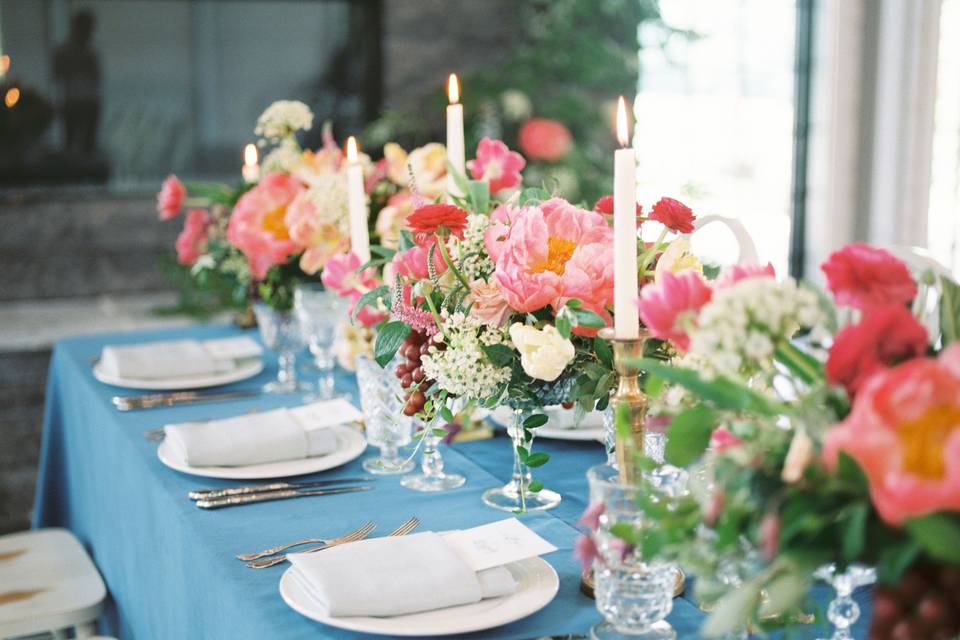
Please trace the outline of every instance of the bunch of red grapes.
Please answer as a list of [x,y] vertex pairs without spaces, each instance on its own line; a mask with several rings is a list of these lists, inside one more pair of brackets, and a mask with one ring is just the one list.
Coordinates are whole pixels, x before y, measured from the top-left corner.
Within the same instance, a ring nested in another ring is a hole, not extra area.
[[[425,392],[431,387],[434,381],[426,378],[421,366],[421,358],[428,353],[430,341],[424,332],[412,331],[398,350],[398,355],[406,360],[398,365],[395,373],[402,386],[406,391],[403,413],[408,416],[412,416],[423,410],[426,400]],[[433,344],[437,348],[443,351],[444,344]]]
[[905,573],[896,586],[880,586],[875,590],[873,616],[869,636],[869,640],[952,640],[960,636],[960,566],[925,566],[916,567]]

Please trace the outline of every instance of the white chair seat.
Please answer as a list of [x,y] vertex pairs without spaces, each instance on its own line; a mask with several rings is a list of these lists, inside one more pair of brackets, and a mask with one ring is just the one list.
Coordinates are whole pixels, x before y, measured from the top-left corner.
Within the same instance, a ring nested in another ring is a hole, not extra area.
[[95,566],[77,539],[66,529],[50,528],[17,533],[0,537],[0,638],[59,631],[77,626],[77,637],[91,637],[93,624],[100,615],[106,594],[105,586]]

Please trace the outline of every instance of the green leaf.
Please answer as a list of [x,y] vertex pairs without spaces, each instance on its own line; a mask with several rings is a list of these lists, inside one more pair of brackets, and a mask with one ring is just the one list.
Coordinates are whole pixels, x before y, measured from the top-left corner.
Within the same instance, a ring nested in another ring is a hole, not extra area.
[[960,286],[954,280],[943,277],[940,281],[941,288],[940,311],[940,323],[944,347],[952,342],[960,340]]
[[632,362],[643,370],[658,376],[669,382],[681,385],[702,399],[708,402],[718,409],[756,413],[766,416],[776,416],[785,412],[785,408],[777,402],[766,397],[750,389],[743,385],[720,376],[707,380],[694,370],[671,366],[663,362],[647,358],[641,358]]
[[668,431],[665,455],[667,462],[683,468],[701,456],[708,446],[712,432],[717,425],[717,417],[711,409],[703,405],[698,405],[682,412],[675,417]]
[[490,199],[489,185],[483,181],[469,180],[466,192],[473,207],[474,212],[482,214],[488,211]]
[[445,437],[449,434],[448,433],[444,428],[433,428],[432,430],[432,434],[436,437]]
[[612,368],[613,364],[613,354],[609,342],[597,336],[598,337],[594,337],[593,343],[594,351],[602,364],[608,368]]
[[605,320],[599,314],[587,309],[583,309],[571,308],[570,312],[574,326],[593,328],[602,328],[606,326]]
[[641,541],[641,537],[639,531],[631,524],[624,522],[620,522],[614,524],[609,527],[610,534],[632,545],[638,545]]
[[765,589],[766,596],[759,606],[758,615],[764,618],[776,616],[788,613],[799,605],[809,590],[809,581],[806,574],[795,570],[782,573],[766,584]]
[[493,345],[482,345],[481,348],[489,361],[494,365],[500,367],[507,366],[514,358],[516,352],[509,347],[503,344],[495,344]]
[[555,319],[555,326],[559,334],[564,338],[569,339],[571,335],[572,325],[570,318],[565,314],[560,314]]
[[699,630],[703,638],[714,638],[734,633],[746,627],[760,600],[760,585],[753,580],[736,589],[733,589],[718,601],[716,606]]
[[566,302],[566,306],[572,309],[578,309],[582,307],[582,301],[578,299],[571,299]]
[[379,245],[370,245],[369,248],[372,254],[384,259],[388,260],[392,258],[397,252],[396,250],[391,248]]
[[357,301],[351,313],[351,320],[355,320],[359,312],[366,306],[383,297],[388,296],[390,292],[390,288],[386,285],[382,285],[363,294]]
[[529,456],[529,452],[526,448],[521,446],[517,446],[516,449],[518,456],[522,462],[526,462]]
[[443,406],[439,408],[439,412],[442,418],[449,423],[454,422],[455,418],[451,410],[447,406]]
[[527,429],[531,429],[539,427],[545,425],[548,421],[548,416],[544,414],[533,414],[525,419],[523,423],[523,428]]
[[535,493],[541,491],[544,487],[544,482],[537,480],[531,482],[528,486],[528,491]]
[[837,475],[843,481],[850,484],[855,491],[866,495],[869,490],[869,484],[866,476],[857,462],[845,452],[840,452],[838,459]]
[[411,327],[403,322],[397,321],[389,321],[382,325],[376,337],[374,352],[376,362],[384,367],[392,360],[400,346],[411,332]]
[[525,463],[529,467],[534,468],[539,467],[547,463],[550,458],[549,454],[542,452],[535,452],[528,456]]
[[654,399],[658,398],[661,394],[665,386],[664,380],[658,376],[652,375],[647,375],[644,384],[644,391],[649,398]]
[[842,546],[842,551],[843,557],[846,561],[851,562],[857,559],[860,555],[865,545],[866,524],[869,511],[867,503],[861,502],[853,505],[849,511],[849,516],[843,529]]
[[933,559],[952,564],[960,564],[960,519],[956,515],[941,512],[907,520],[904,526],[911,536],[924,550]]
[[411,232],[405,229],[400,230],[399,245],[399,250],[404,251],[413,248],[416,244]]
[[454,183],[461,193],[465,194],[469,194],[469,185],[466,176],[455,168],[453,166],[450,162],[447,162],[447,172],[453,179]]
[[907,568],[918,556],[922,548],[918,543],[912,540],[907,540],[899,543],[886,546],[880,553],[877,564],[878,578],[880,582],[891,584],[896,582]]

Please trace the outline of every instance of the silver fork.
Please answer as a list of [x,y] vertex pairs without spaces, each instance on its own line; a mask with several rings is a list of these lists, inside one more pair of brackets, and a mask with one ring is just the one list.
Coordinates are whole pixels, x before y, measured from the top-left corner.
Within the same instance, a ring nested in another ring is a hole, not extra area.
[[[283,554],[277,556],[261,558],[247,563],[248,567],[256,569],[262,569],[271,567],[286,561],[287,555]],[[420,525],[420,520],[416,517],[411,517],[386,537],[393,537],[405,535]],[[323,550],[334,546],[366,537],[367,533],[353,540],[337,540],[333,541],[329,544],[322,544],[305,550],[301,553],[311,553]]]
[[[371,522],[367,522],[364,526],[349,534],[328,540],[319,540],[320,544],[307,550],[307,552],[315,551],[362,539],[374,530],[376,525]],[[282,554],[259,558],[247,563],[248,568],[261,569],[270,567],[280,563],[286,560],[286,554]]]
[[355,531],[333,539],[319,538],[308,538],[287,544],[277,546],[253,553],[244,553],[234,556],[239,560],[247,562],[271,555],[279,553],[296,546],[307,544],[318,543],[326,545],[347,537],[366,532],[372,531],[373,523],[368,522]]

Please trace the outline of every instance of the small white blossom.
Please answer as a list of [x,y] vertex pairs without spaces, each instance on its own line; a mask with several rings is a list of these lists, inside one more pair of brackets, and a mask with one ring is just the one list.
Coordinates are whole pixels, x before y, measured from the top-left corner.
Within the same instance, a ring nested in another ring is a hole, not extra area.
[[288,173],[292,172],[301,160],[302,153],[298,144],[293,138],[285,138],[264,157],[263,162],[263,168],[266,173],[272,173],[277,172]]
[[471,213],[468,217],[468,223],[464,233],[464,238],[456,246],[453,258],[457,260],[464,255],[462,270],[469,282],[480,279],[486,280],[494,272],[495,266],[485,248],[484,235],[489,225],[489,216]]
[[272,103],[258,118],[255,130],[255,134],[272,142],[276,142],[284,138],[290,137],[299,130],[308,130],[312,127],[313,119],[313,113],[307,105],[299,101],[283,100]]
[[[457,311],[443,319],[443,332],[446,349],[441,351],[435,346],[431,346],[428,353],[422,357],[421,364],[424,373],[428,378],[435,379],[439,387],[452,395],[478,400],[491,397],[510,379],[511,371],[509,367],[499,367],[490,363],[481,347],[507,343],[504,331],[484,325],[474,318]],[[433,340],[438,341],[439,333]]]

